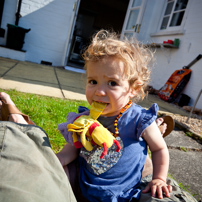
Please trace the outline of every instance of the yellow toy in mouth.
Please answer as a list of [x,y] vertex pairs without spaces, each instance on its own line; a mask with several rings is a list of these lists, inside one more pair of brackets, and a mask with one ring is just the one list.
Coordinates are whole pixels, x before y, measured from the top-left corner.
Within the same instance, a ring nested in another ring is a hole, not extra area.
[[[102,159],[107,153],[107,148],[109,148],[115,143],[117,146],[117,150],[115,151],[119,152],[121,148],[119,142],[114,138],[113,134],[104,127],[103,128],[102,124],[97,121],[97,118],[100,116],[107,105],[106,103],[94,102],[91,105],[90,114],[88,115],[82,115],[77,118],[72,124],[68,124],[67,126],[68,130],[69,131],[73,132],[72,137],[73,137],[73,141],[76,148],[80,148],[84,146],[86,150],[90,151],[93,149],[93,145],[97,145],[104,148],[104,150],[100,157]],[[80,136],[81,142],[79,142],[78,137],[79,136]]]
[[102,113],[107,105],[107,103],[104,103],[96,102],[95,101],[91,104],[90,115],[93,119],[97,119]]

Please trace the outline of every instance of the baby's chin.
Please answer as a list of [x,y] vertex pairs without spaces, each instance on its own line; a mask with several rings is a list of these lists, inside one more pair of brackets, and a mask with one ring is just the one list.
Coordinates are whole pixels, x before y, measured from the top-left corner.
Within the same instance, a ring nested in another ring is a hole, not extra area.
[[101,115],[101,116],[108,117],[117,116],[120,114],[116,112],[111,112],[107,111],[107,109],[103,111]]

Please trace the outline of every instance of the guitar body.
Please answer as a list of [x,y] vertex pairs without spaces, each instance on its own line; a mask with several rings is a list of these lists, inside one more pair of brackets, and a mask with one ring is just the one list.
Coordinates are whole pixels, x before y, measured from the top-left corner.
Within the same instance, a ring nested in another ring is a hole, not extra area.
[[164,100],[169,102],[173,102],[182,91],[188,82],[191,76],[191,70],[189,69],[179,69],[181,70],[176,70],[170,77],[168,80],[161,89],[158,94],[160,98]]
[[199,54],[191,63],[179,70],[177,70],[172,74],[168,80],[164,85],[159,91],[158,95],[161,99],[169,102],[173,102],[179,95],[182,91],[188,82],[191,76],[191,72],[190,67],[193,65],[202,58],[202,54]]

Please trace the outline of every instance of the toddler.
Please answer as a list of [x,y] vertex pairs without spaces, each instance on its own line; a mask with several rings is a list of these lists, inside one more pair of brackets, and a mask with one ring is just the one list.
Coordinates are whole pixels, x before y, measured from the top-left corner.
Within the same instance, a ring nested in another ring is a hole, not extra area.
[[[90,201],[131,201],[139,198],[141,191],[140,186],[143,169],[147,155],[147,144],[152,154],[153,172],[152,180],[142,192],[146,192],[150,191],[153,197],[158,196],[161,200],[164,194],[169,198],[171,189],[166,183],[167,174],[169,165],[169,155],[167,147],[155,121],[157,117],[158,108],[157,104],[153,104],[151,108],[147,110],[132,102],[131,99],[137,100],[145,96],[144,89],[148,84],[150,73],[148,66],[152,56],[150,52],[139,45],[128,40],[120,40],[116,34],[101,29],[95,36],[83,55],[87,75],[86,94],[87,101],[91,104],[94,102],[106,103],[107,105],[98,120],[106,128],[113,133],[121,146],[120,152],[116,152],[116,145],[109,148],[110,152],[102,159],[98,158],[96,154],[98,147],[90,152],[83,147],[79,150],[74,147],[71,132],[65,133],[64,130],[60,130],[68,142],[64,147],[57,155],[62,165],[64,166],[69,164],[79,156],[79,183],[83,196]],[[82,107],[79,110],[79,114],[69,113],[67,117],[67,121],[66,125],[73,122],[77,117],[83,114],[89,114],[89,110]]]

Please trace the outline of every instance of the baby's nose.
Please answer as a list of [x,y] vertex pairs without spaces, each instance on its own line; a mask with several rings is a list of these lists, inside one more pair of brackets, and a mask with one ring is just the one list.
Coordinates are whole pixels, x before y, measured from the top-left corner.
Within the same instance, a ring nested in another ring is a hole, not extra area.
[[96,95],[99,96],[105,96],[106,94],[105,88],[102,86],[98,86],[96,90]]

